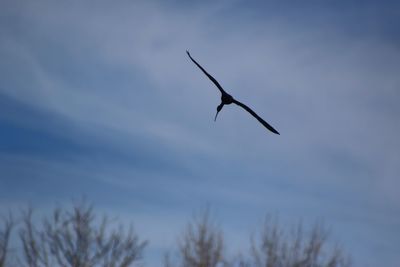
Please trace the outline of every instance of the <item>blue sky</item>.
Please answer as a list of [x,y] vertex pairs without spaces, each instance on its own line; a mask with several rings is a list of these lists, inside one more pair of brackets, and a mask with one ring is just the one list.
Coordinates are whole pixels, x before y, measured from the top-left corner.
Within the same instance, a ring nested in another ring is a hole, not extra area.
[[[160,262],[158,255],[175,244],[176,237],[194,211],[210,205],[226,234],[232,252],[247,249],[249,235],[256,230],[266,213],[278,214],[283,221],[292,222],[301,218],[310,223],[323,218],[333,230],[333,240],[341,243],[353,256],[356,266],[398,266],[400,262],[400,151],[400,105],[400,29],[400,5],[394,1],[272,1],[112,1],[6,1],[0,2],[0,207],[3,212],[30,203],[44,213],[58,203],[67,203],[84,195],[100,210],[117,215],[123,220],[133,221],[141,236],[150,240],[146,262],[153,267]],[[248,105],[280,131],[281,137],[269,133],[244,111],[234,106],[225,107],[215,123],[213,119],[220,96],[215,87],[186,57],[186,49],[234,96]]]

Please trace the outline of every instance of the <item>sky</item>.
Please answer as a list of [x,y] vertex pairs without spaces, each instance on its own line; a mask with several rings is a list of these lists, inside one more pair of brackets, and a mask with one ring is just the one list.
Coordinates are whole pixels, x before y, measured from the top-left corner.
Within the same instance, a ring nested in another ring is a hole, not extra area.
[[[259,228],[266,214],[277,214],[282,221],[293,222],[301,219],[307,223],[322,219],[332,230],[332,238],[351,254],[355,266],[399,266],[400,262],[400,72],[400,4],[396,1],[130,1],[45,1],[1,0],[0,9],[0,213],[30,204],[42,213],[50,211],[56,203],[67,203],[84,196],[99,210],[133,223],[140,237],[151,241],[144,255],[147,266],[161,266],[162,254],[175,245],[177,237],[193,214],[207,206],[213,211],[226,236],[231,253],[248,248],[250,234]],[[220,96],[216,88],[187,57],[186,50],[236,98],[247,104],[280,132],[280,136],[270,133],[245,111],[233,105],[224,107],[217,120],[213,121]]]

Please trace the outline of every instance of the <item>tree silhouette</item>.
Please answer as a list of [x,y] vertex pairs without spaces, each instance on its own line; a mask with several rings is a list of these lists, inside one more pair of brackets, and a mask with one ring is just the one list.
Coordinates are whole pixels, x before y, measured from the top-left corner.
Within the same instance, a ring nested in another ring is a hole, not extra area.
[[[101,267],[124,267],[135,266],[141,263],[143,252],[147,242],[141,240],[131,227],[126,231],[123,226],[113,227],[114,223],[105,216],[97,219],[92,207],[84,203],[72,206],[72,209],[56,208],[51,215],[46,217],[41,221],[34,220],[32,208],[24,210],[19,220],[14,220],[11,212],[6,216],[0,217],[0,267],[20,266],[25,267]],[[178,240],[176,257],[172,259],[167,255],[164,261],[164,267],[347,267],[351,265],[350,260],[338,246],[332,246],[328,241],[328,232],[322,224],[316,224],[308,230],[299,223],[288,231],[275,220],[268,218],[259,231],[250,238],[249,253],[226,256],[224,237],[221,230],[214,222],[207,209],[190,220]],[[19,228],[20,251],[10,258],[9,244],[12,228]]]
[[172,263],[168,254],[164,264],[167,267],[175,266],[190,267],[215,267],[224,264],[224,243],[222,231],[214,224],[212,223],[208,210],[206,210],[187,224],[186,228],[178,242],[179,251],[178,262]]
[[178,243],[179,247],[177,261],[172,262],[168,254],[164,263],[164,267],[171,267],[175,266],[186,267],[215,267],[219,266],[228,267],[347,267],[351,266],[349,258],[345,256],[342,250],[337,246],[331,247],[328,242],[328,231],[324,228],[322,224],[315,224],[309,231],[305,231],[301,223],[299,223],[289,231],[287,231],[275,221],[271,219],[266,220],[260,232],[252,236],[251,240],[250,253],[247,257],[242,254],[228,258],[224,252],[224,238],[220,229],[211,223],[208,211],[201,214],[200,218],[195,218],[187,227]]
[[327,241],[328,239],[328,232],[321,223],[316,223],[309,231],[305,231],[301,223],[299,223],[289,231],[285,231],[278,223],[270,218],[266,219],[261,231],[255,238],[253,235],[251,249],[252,259],[248,265],[258,267],[347,267],[351,265],[349,260],[338,246],[329,249]]
[[109,220],[105,216],[98,222],[95,221],[95,216],[92,207],[82,203],[73,207],[72,211],[70,211],[60,208],[54,210],[51,218],[45,218],[42,223],[42,228],[38,229],[32,219],[32,209],[29,209],[23,213],[22,224],[19,234],[21,242],[23,246],[23,258],[20,262],[22,266],[37,267],[67,266],[74,267],[90,267],[94,266],[115,267],[125,267],[132,266],[142,258],[142,253],[147,242],[140,241],[138,237],[133,231],[132,227],[126,232],[121,225],[116,229],[109,229]]

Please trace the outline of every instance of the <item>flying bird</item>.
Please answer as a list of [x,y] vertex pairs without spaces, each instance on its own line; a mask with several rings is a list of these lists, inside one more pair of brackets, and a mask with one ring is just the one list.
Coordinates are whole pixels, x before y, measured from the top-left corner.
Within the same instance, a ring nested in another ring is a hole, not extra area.
[[248,112],[253,116],[264,126],[269,130],[274,133],[279,135],[279,132],[276,130],[264,120],[259,116],[250,108],[246,105],[238,101],[225,91],[215,78],[210,75],[197,61],[193,59],[189,52],[190,51],[186,51],[188,56],[195,65],[202,70],[203,73],[214,83],[221,93],[221,104],[217,106],[217,111],[214,120],[215,121],[218,115],[218,114],[222,109],[224,105],[228,105],[233,103],[241,107]]

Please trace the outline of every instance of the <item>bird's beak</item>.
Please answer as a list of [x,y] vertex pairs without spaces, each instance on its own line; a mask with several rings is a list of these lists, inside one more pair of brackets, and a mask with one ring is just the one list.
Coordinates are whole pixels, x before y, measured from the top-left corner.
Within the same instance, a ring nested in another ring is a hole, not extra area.
[[215,116],[214,120],[215,122],[218,115],[219,111],[217,111]]

